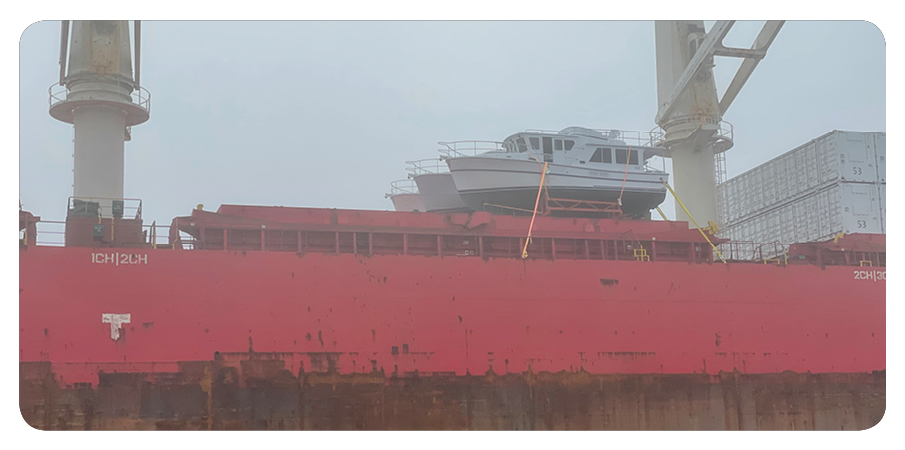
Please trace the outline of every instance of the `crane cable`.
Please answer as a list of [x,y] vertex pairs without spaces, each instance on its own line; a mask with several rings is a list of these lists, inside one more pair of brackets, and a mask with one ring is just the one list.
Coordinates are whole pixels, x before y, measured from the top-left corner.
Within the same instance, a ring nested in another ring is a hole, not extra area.
[[535,205],[531,221],[529,225],[529,228],[522,254],[522,259],[527,259],[527,248],[531,240],[531,234],[533,229],[533,225],[536,217],[538,207],[541,194],[545,184],[545,178],[548,162],[545,162],[542,171],[541,181],[539,187]]

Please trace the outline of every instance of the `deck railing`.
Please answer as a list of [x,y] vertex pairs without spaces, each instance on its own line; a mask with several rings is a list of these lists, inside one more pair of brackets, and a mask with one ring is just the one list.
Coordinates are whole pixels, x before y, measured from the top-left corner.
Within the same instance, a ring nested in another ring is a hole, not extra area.
[[[659,145],[655,145],[656,129],[649,132],[623,130],[601,129],[587,129],[598,132],[604,135],[605,137],[622,141],[631,146],[656,147]],[[527,129],[526,132],[535,133],[553,134],[562,136],[559,131],[536,129]]]
[[396,195],[407,194],[419,194],[417,186],[412,179],[407,179],[403,180],[398,180],[391,182],[391,192],[385,195],[386,199]]
[[476,156],[482,153],[494,151],[505,151],[502,142],[494,141],[468,140],[466,141],[453,141],[449,142],[443,141],[437,143],[442,147],[437,150],[447,158],[472,156]]
[[[48,103],[51,108],[54,106],[67,100],[69,91],[67,87],[59,85],[59,83],[55,83],[48,88]],[[150,113],[150,105],[151,95],[146,89],[140,86],[136,86],[130,94],[132,103],[141,108],[142,108]]]
[[717,245],[720,252],[726,260],[737,261],[770,262],[782,257],[788,252],[789,246],[778,242],[762,243],[758,243],[747,241],[733,241]]
[[412,161],[406,161],[406,168],[409,178],[413,178],[418,175],[429,174],[445,173],[449,172],[448,166],[442,158],[431,158]]
[[[61,247],[65,246],[66,221],[58,221],[42,220],[34,223],[36,236],[28,236],[28,241],[31,245]],[[169,238],[170,225],[159,225],[154,223],[142,225],[145,242],[153,248],[165,249],[174,247]],[[194,248],[195,241],[192,236],[184,232],[180,232],[180,240],[183,250],[190,250]],[[19,237],[20,241],[24,238],[26,230],[19,230]]]

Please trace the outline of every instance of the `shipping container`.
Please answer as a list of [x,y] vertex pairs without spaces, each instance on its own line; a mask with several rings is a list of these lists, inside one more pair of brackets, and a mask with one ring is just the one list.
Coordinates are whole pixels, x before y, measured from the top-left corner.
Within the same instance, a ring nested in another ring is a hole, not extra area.
[[[724,202],[720,223],[724,226],[743,221],[786,203],[791,203],[837,184],[851,182],[872,184],[885,183],[885,132],[859,132],[833,131],[817,138],[736,177],[718,186]],[[819,221],[795,232],[802,239],[816,234],[821,235],[830,227]],[[822,203],[817,203],[809,214],[820,216]]]
[[813,242],[828,240],[837,234],[868,233],[885,234],[885,184],[877,183],[836,183],[818,191],[737,222],[724,226],[722,236],[735,240],[767,244],[777,242],[786,245],[794,243]]

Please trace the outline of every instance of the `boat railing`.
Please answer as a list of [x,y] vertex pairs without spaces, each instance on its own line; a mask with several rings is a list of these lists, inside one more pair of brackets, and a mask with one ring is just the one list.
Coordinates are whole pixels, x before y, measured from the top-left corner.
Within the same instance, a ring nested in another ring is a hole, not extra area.
[[474,156],[483,153],[495,151],[506,151],[502,142],[496,141],[490,141],[470,140],[468,141],[453,141],[449,142],[443,141],[437,142],[442,147],[437,150],[447,158]]
[[426,174],[432,174],[445,173],[449,172],[448,167],[442,158],[429,158],[425,159],[412,161],[406,161],[406,168],[409,178],[414,178],[416,176]]
[[407,194],[419,194],[417,186],[412,179],[406,179],[404,180],[398,180],[391,182],[391,189],[390,193],[386,194],[385,197],[389,198],[396,195]]
[[[659,147],[654,143],[659,142],[657,139],[657,129],[648,132],[624,130],[606,129],[599,129],[587,128],[590,130],[603,134],[605,137],[622,141],[627,145],[643,147]],[[561,135],[559,131],[536,129],[527,129],[525,132]]]

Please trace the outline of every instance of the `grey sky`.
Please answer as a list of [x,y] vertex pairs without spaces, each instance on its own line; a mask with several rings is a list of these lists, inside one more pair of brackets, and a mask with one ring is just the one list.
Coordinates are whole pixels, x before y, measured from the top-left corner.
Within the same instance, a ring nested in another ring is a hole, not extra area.
[[[376,209],[393,209],[385,195],[392,180],[405,178],[404,160],[436,157],[437,140],[498,140],[527,128],[560,129],[570,125],[644,131],[653,129],[657,103],[653,22],[143,22],[142,83],[152,94],[151,120],[133,129],[133,140],[126,144],[125,196],[143,199],[145,220],[167,223],[202,203],[211,211],[223,203]],[[886,131],[886,46],[881,32],[869,22],[786,22],[770,50],[724,118],[735,126],[735,147],[726,154],[730,178],[833,129],[860,131]],[[58,77],[59,22],[38,22],[24,31],[20,43],[20,197],[25,209],[50,220],[63,220],[72,181],[72,127],[48,116],[47,89]],[[762,23],[739,22],[729,34],[726,44],[749,47]],[[740,61],[718,58],[715,73],[718,90],[723,92]],[[669,217],[674,217],[670,198],[662,206]]]

